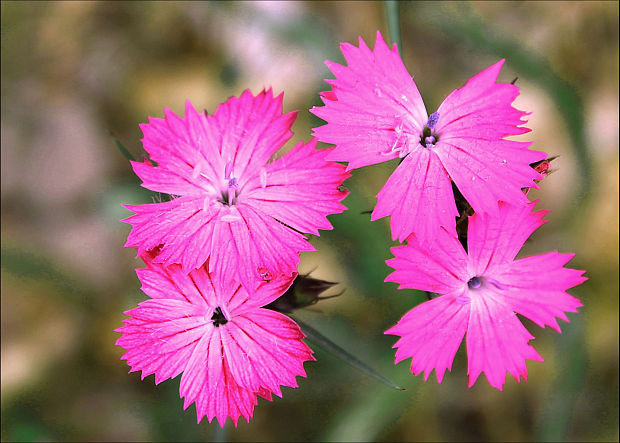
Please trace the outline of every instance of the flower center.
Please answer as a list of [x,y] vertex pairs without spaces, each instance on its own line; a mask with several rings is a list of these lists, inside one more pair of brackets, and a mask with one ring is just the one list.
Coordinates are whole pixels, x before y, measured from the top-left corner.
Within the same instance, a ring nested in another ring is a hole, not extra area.
[[[236,179],[232,178],[229,182],[228,187],[221,190],[220,196],[218,199],[219,202],[226,206],[231,206],[235,204],[238,196],[238,191],[236,183]],[[234,184],[230,184],[233,182],[234,180]]]
[[482,280],[480,277],[476,276],[475,276],[469,280],[467,284],[468,284],[469,289],[477,289],[481,287],[482,285]]
[[224,183],[220,190],[220,196],[217,200],[226,206],[231,206],[235,204],[238,196],[238,181],[236,177],[231,177],[232,173],[232,165],[229,161],[226,166],[225,171]]
[[503,291],[509,288],[496,280],[492,278],[483,276],[474,276],[468,281],[467,285],[470,290],[476,290],[482,288],[491,289],[495,288]]
[[435,133],[434,129],[438,121],[440,114],[437,112],[433,112],[429,117],[427,123],[423,129],[420,138],[420,143],[423,147],[428,148],[434,147],[436,143],[439,139],[438,134]]
[[221,309],[222,308],[218,306],[214,311],[213,316],[212,314],[211,320],[214,326],[218,327],[227,323],[228,321],[224,315]]

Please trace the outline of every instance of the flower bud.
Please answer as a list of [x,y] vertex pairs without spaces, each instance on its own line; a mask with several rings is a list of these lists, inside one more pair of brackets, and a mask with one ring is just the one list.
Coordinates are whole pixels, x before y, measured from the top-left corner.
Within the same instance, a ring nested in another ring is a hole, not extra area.
[[277,299],[265,307],[266,308],[285,313],[290,313],[295,310],[307,307],[316,303],[320,300],[335,297],[341,295],[341,293],[330,296],[321,297],[320,294],[329,289],[338,283],[312,278],[307,275],[298,275],[288,290]]

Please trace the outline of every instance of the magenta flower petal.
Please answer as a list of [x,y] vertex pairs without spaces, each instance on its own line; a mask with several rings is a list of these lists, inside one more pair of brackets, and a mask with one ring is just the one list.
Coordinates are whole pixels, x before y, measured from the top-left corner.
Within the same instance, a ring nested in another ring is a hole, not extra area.
[[150,118],[148,124],[141,125],[144,147],[153,162],[132,163],[134,170],[148,189],[173,195],[172,201],[143,205],[125,206],[136,214],[124,220],[133,226],[125,246],[138,248],[138,255],[158,247],[157,263],[180,264],[186,273],[209,261],[210,271],[217,270],[218,276],[236,279],[252,288],[256,279],[268,280],[274,275],[295,273],[299,252],[313,250],[303,233],[319,235],[319,229],[332,229],[326,217],[331,214],[342,212],[345,208],[340,202],[348,193],[338,188],[349,175],[341,164],[325,160],[329,150],[316,149],[316,140],[307,144],[300,143],[295,149],[270,163],[272,157],[292,135],[290,129],[296,113],[282,114],[282,95],[274,98],[270,90],[254,96],[248,91],[221,104],[212,116],[197,113],[188,101],[184,119],[166,109],[165,119]]
[[437,123],[436,129],[443,133],[443,138],[450,139],[454,133],[466,137],[494,140],[510,135],[516,135],[530,132],[529,128],[521,127],[526,121],[522,119],[527,113],[516,109],[509,105],[519,96],[519,88],[515,85],[510,84],[496,83],[500,71],[505,61],[501,60],[494,64],[469,79],[463,87],[455,90],[447,96],[437,111],[441,117]]
[[424,239],[435,238],[444,225],[450,232],[455,232],[455,217],[459,215],[454,200],[450,180],[437,156],[427,151],[423,151],[416,156],[407,156],[388,179],[385,185],[377,195],[378,201],[370,220],[376,220],[391,214],[390,223],[393,240],[403,241],[414,231],[417,238]]
[[155,168],[149,160],[142,162],[130,161],[135,174],[142,179],[144,183],[148,183],[148,188],[157,192],[161,192],[173,195],[181,195],[193,197],[199,197],[204,194],[204,189],[198,183],[186,180],[183,176],[179,175],[179,171],[164,170],[163,167]]
[[481,372],[484,372],[490,385],[502,391],[507,371],[519,382],[521,377],[527,380],[527,370],[525,360],[544,361],[528,342],[534,338],[521,323],[496,288],[488,290],[481,289],[480,294],[471,297],[470,313],[466,337],[468,361],[469,387],[473,385]]
[[448,140],[442,138],[438,143],[436,152],[449,175],[463,195],[475,211],[490,213],[497,212],[498,200],[508,201],[514,204],[525,204],[529,201],[520,188],[525,187],[538,187],[532,180],[542,178],[529,164],[545,158],[547,154],[527,150],[528,143],[523,143],[505,140],[499,140],[494,143],[493,151],[489,150],[489,142],[482,140],[455,138]]
[[396,325],[389,329],[384,333],[401,336],[393,347],[397,348],[395,364],[407,358],[412,358],[411,369],[412,373],[416,375],[424,371],[426,381],[432,372],[435,368],[437,380],[441,383],[446,370],[451,370],[452,362],[467,329],[469,314],[469,305],[461,303],[455,297],[446,296],[439,297],[417,306],[404,315]]
[[[496,83],[503,60],[474,76],[460,89],[453,91],[435,112],[428,115],[418,91],[395,49],[389,50],[379,32],[373,52],[360,39],[359,48],[345,43],[341,47],[348,66],[326,62],[337,79],[328,81],[333,90],[322,95],[325,106],[311,109],[313,113],[326,121],[326,125],[314,129],[314,134],[320,141],[336,145],[328,159],[348,162],[348,170],[400,157],[405,159],[377,196],[378,202],[372,219],[391,215],[392,238],[402,241],[411,233],[430,243],[439,231],[431,227],[439,225],[455,234],[454,199],[449,185],[452,180],[477,213],[497,213],[498,201],[506,201],[513,204],[528,203],[520,188],[536,186],[533,180],[542,178],[529,164],[545,158],[547,154],[528,150],[530,144],[504,139],[530,131],[524,127],[526,113],[511,106],[519,91],[518,86]],[[407,217],[402,210],[416,207],[414,199],[433,213],[427,214],[414,213]]]
[[507,288],[506,297],[515,312],[528,318],[541,327],[549,326],[561,333],[556,317],[568,322],[565,312],[577,312],[577,308],[583,306],[580,301],[566,292],[567,289],[580,284],[587,280],[582,271],[562,267],[573,258],[574,254],[560,254],[556,251],[538,256],[528,257],[516,260],[512,264],[509,270],[497,269],[493,274],[493,278],[503,282]]
[[[128,351],[122,357],[131,368],[131,372],[142,370],[142,379],[155,372],[155,381],[157,385],[166,379],[175,377],[183,371],[183,367],[187,359],[195,347],[197,341],[205,332],[205,327],[194,318],[187,318],[185,310],[179,309],[167,311],[168,306],[161,300],[147,300],[132,310],[125,312],[132,318],[116,331],[123,334],[115,343]],[[146,319],[149,309],[152,313],[156,311],[165,314],[150,319]]]
[[180,395],[185,398],[183,409],[187,409],[192,403],[196,403],[197,419],[198,424],[206,414],[210,423],[215,416],[222,428],[229,416],[236,427],[239,416],[243,416],[248,422],[253,414],[253,409],[257,402],[257,394],[252,391],[241,386],[235,381],[222,354],[223,344],[220,337],[219,331],[212,331],[211,335],[206,335],[202,337],[191,356],[186,362],[186,366],[180,384]]
[[468,258],[459,241],[443,229],[432,244],[423,244],[414,236],[409,237],[407,245],[393,247],[391,251],[395,257],[386,261],[389,266],[395,269],[384,281],[400,283],[399,289],[408,288],[418,289],[443,294],[461,291],[462,281],[468,278]]
[[[221,280],[231,276],[237,275],[241,282],[252,287],[257,279],[268,281],[277,275],[284,274],[292,276],[299,262],[299,251],[313,251],[314,247],[299,233],[287,227],[272,217],[256,210],[248,205],[239,205],[237,212],[238,218],[224,223],[220,222],[215,223],[212,246],[212,253],[209,262],[209,271],[217,274]],[[208,227],[205,232],[211,232]]]
[[436,292],[439,296],[412,309],[397,324],[385,332],[402,337],[396,342],[396,362],[412,356],[411,370],[415,374],[425,371],[425,378],[435,368],[439,382],[450,365],[463,335],[466,335],[468,362],[469,386],[473,385],[480,373],[484,372],[490,384],[501,391],[507,372],[518,381],[527,377],[526,360],[543,360],[529,343],[533,337],[518,320],[517,313],[530,319],[541,327],[550,326],[560,332],[556,318],[568,321],[565,312],[576,312],[582,302],[565,291],[584,282],[583,272],[563,267],[573,256],[556,252],[514,260],[516,254],[533,231],[545,222],[541,218],[547,211],[531,212],[536,203],[514,206],[501,201],[495,214],[475,214],[468,220],[468,255],[457,239],[444,230],[440,232],[434,244],[425,244],[412,235],[405,245],[393,248],[394,257],[386,263],[396,270],[385,280],[399,283],[401,288],[410,288]]
[[333,149],[316,149],[317,140],[314,139],[307,144],[300,143],[283,157],[267,165],[265,169],[264,182],[249,192],[247,201],[248,205],[265,214],[270,214],[279,221],[299,231],[319,235],[319,229],[333,229],[326,216],[347,209],[339,202],[348,192],[339,188],[343,181],[350,176],[339,163],[326,161],[326,157]]
[[269,160],[283,145],[293,135],[290,129],[297,115],[297,111],[282,115],[282,107],[283,93],[274,98],[271,91],[264,91],[255,97],[247,90],[238,98],[233,96],[226,102],[219,105],[209,124],[213,126],[214,131],[219,137],[216,146],[220,147],[220,155],[225,163],[232,162],[231,169],[231,174],[240,180],[248,174],[252,176],[269,161]]
[[236,426],[239,417],[251,418],[258,396],[271,400],[271,394],[282,395],[280,386],[297,387],[296,376],[306,376],[302,363],[313,359],[311,350],[303,342],[304,335],[293,321],[285,315],[260,307],[270,302],[286,291],[292,282],[291,278],[278,277],[269,282],[259,282],[255,290],[247,291],[243,286],[228,279],[224,281],[207,272],[207,265],[185,274],[179,264],[164,266],[153,261],[158,251],[143,256],[148,268],[137,270],[144,292],[152,297],[126,313],[125,325],[116,331],[122,333],[116,344],[127,350],[123,356],[133,371],[142,371],[142,378],[154,373],[156,384],[181,374],[180,395],[185,398],[184,408],[195,402],[198,422],[205,416],[211,421],[216,417],[222,427],[229,416]]
[[402,61],[395,46],[390,50],[378,31],[374,51],[369,49],[360,37],[359,48],[343,42],[341,48],[349,66],[344,66],[327,61],[327,65],[336,77],[336,81],[330,81],[336,101],[330,93],[324,101],[325,107],[314,107],[309,111],[327,121],[328,124],[314,129],[314,134],[320,141],[335,144],[337,148],[330,154],[329,159],[349,162],[347,170],[378,163],[398,157],[411,135],[420,133],[427,118],[427,113],[418,90]]
[[234,377],[242,386],[255,391],[262,387],[281,397],[280,385],[292,387],[297,387],[296,376],[300,375],[305,376],[302,362],[313,359],[310,350],[301,340],[304,336],[297,325],[289,318],[282,314],[265,309],[256,309],[251,316],[246,314],[238,317],[235,322],[235,327],[222,329],[222,338],[226,337],[225,355],[231,363],[230,368]]
[[138,205],[124,205],[136,214],[122,221],[132,224],[133,228],[128,236],[125,247],[138,247],[138,255],[142,255],[156,247],[164,245],[160,252],[159,262],[182,263],[185,273],[200,266],[206,261],[213,246],[217,247],[221,237],[217,237],[216,223],[223,219],[219,224],[226,224],[227,216],[231,217],[232,209],[213,206],[204,208],[202,197],[183,196],[167,202]]
[[481,274],[497,266],[512,262],[516,255],[533,232],[547,221],[542,219],[548,211],[531,212],[537,201],[532,204],[520,205],[510,205],[503,203],[499,205],[499,214],[495,216],[476,214],[471,218],[468,227],[468,253],[470,257],[477,266],[474,272]]

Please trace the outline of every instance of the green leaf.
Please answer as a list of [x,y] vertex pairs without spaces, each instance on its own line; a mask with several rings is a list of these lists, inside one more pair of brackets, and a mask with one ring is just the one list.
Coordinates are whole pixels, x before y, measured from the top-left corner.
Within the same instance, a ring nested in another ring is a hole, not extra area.
[[380,374],[336,344],[316,330],[310,326],[304,323],[295,317],[294,319],[298,324],[309,340],[326,351],[338,357],[344,361],[368,375],[397,390],[405,390]]

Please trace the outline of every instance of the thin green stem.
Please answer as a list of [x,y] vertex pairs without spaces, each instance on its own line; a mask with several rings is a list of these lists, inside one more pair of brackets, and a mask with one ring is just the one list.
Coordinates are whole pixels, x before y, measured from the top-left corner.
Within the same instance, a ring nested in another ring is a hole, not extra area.
[[213,440],[211,441],[219,443],[226,442],[228,441],[228,425],[226,424],[222,427],[220,427],[219,423],[215,422],[213,428],[214,428],[213,433]]
[[396,43],[400,55],[402,56],[401,40],[400,19],[399,0],[387,0],[383,3],[385,3],[388,25],[389,32],[392,43]]
[[297,317],[292,317],[297,323],[303,332],[311,342],[320,347],[324,350],[338,357],[352,366],[368,375],[397,390],[405,390],[377,372],[323,335],[318,331],[302,321]]
[[113,139],[117,147],[123,155],[123,156],[129,160],[134,161],[136,161],[134,157],[130,152],[118,139],[114,137]]

